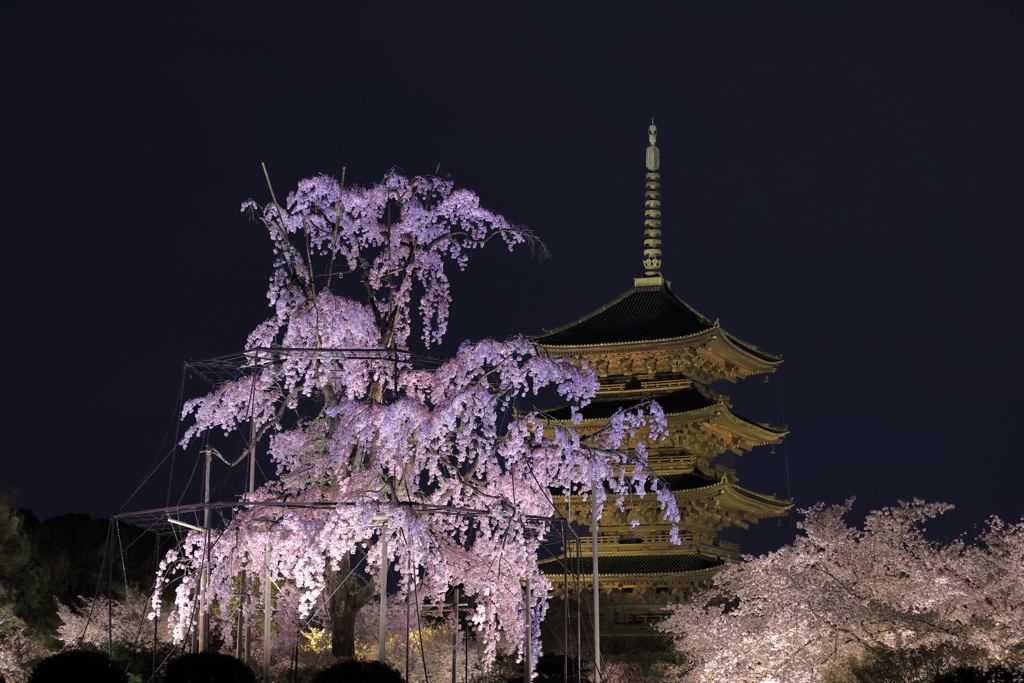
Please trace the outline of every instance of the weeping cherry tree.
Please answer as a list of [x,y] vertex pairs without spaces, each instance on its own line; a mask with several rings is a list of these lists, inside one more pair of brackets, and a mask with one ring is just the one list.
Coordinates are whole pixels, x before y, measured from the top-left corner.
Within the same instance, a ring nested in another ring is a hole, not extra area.
[[[265,207],[249,201],[242,205],[267,227],[276,256],[268,294],[274,314],[252,332],[245,347],[249,373],[185,404],[184,417],[191,421],[182,444],[199,440],[209,430],[238,431],[267,447],[277,475],[243,500],[231,522],[210,537],[196,531],[161,563],[160,581],[182,576],[170,620],[176,639],[182,640],[195,623],[201,566],[209,556],[208,598],[218,607],[213,623],[228,646],[235,639],[231,611],[241,609],[250,619],[264,608],[259,593],[237,606],[238,578],[247,570],[259,578],[266,568],[274,584],[273,610],[279,629],[274,644],[282,653],[292,646],[304,619],[326,610],[336,656],[351,656],[354,616],[374,591],[345,580],[357,560],[370,576],[385,563],[399,574],[399,598],[416,600],[415,608],[443,602],[449,588],[458,585],[474,606],[469,622],[489,663],[500,649],[523,649],[527,609],[538,635],[549,584],[537,567],[537,550],[551,529],[541,519],[555,514],[549,491],[554,488],[604,498],[657,489],[657,479],[646,477],[644,443],[663,437],[666,422],[656,403],[614,416],[606,429],[582,442],[571,424],[553,424],[535,412],[513,410],[513,401],[547,387],[573,406],[574,421],[599,385],[587,365],[546,355],[527,337],[462,343],[454,357],[429,368],[416,363],[409,347],[415,331],[425,348],[440,342],[445,334],[451,300],[447,268],[464,268],[471,251],[493,240],[542,248],[532,233],[481,207],[478,196],[438,177],[407,178],[391,172],[379,185],[348,188],[325,175],[301,181],[282,206],[274,197]],[[672,496],[661,496],[668,520],[679,520]],[[522,579],[533,581],[532,604],[525,604]],[[591,478],[604,484],[591,492]]]

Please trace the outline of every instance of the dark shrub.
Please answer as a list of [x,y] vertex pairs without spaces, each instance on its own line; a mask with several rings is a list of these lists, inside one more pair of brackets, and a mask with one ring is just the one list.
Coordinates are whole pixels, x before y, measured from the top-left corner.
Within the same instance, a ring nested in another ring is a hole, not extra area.
[[165,679],[166,683],[257,683],[255,675],[251,669],[243,662],[229,655],[209,652],[186,654],[174,659],[167,667]]
[[983,661],[985,653],[980,649],[955,643],[948,642],[930,646],[922,646],[910,648],[892,648],[884,646],[867,646],[863,656],[847,663],[848,674],[838,679],[850,683],[873,683],[885,681],[933,681],[956,665],[969,667]]
[[1014,670],[999,666],[986,669],[976,667],[960,667],[936,677],[933,683],[1024,683],[1024,672]]
[[97,651],[79,650],[67,650],[48,657],[38,664],[29,679],[29,683],[66,683],[70,681],[88,681],[92,683],[127,683],[127,679],[121,671],[114,667],[106,654]]
[[315,676],[312,683],[405,683],[399,671],[388,665],[377,661],[349,661],[334,665],[322,671]]

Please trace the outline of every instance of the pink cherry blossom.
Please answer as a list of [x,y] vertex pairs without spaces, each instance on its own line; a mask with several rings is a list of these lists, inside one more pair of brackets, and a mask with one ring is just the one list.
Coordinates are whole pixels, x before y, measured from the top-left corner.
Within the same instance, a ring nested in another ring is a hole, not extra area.
[[[220,608],[213,620],[227,646],[233,642],[230,611],[243,570],[259,583],[267,571],[274,582],[275,646],[284,657],[305,623],[323,618],[329,585],[324,570],[357,564],[372,577],[384,562],[397,569],[399,596],[414,595],[421,605],[441,603],[453,585],[475,605],[471,623],[486,663],[502,648],[522,648],[528,609],[537,640],[549,583],[537,567],[537,550],[553,529],[547,520],[556,515],[549,491],[558,487],[588,494],[593,471],[617,495],[656,489],[657,479],[646,477],[643,444],[628,448],[640,432],[654,440],[666,433],[665,417],[656,403],[616,415],[595,440],[583,443],[571,424],[548,424],[536,411],[516,412],[515,401],[550,387],[577,411],[594,397],[599,383],[590,368],[547,355],[526,337],[463,343],[453,358],[432,367],[409,352],[411,331],[418,328],[425,347],[443,339],[451,302],[447,267],[465,267],[469,252],[494,239],[540,247],[533,234],[482,208],[476,195],[440,178],[406,178],[392,172],[377,185],[342,189],[335,180],[322,176],[302,181],[282,206],[243,204],[267,226],[277,256],[267,295],[274,314],[254,330],[247,341],[247,374],[185,404],[183,416],[191,421],[182,444],[195,441],[208,430],[254,430],[276,464],[276,477],[246,498],[227,527],[215,530],[208,545],[204,533],[194,532],[160,567],[162,583],[178,577],[175,608],[169,619],[176,640],[193,628],[199,595],[197,578],[208,555],[210,563],[209,599]],[[253,623],[263,607],[259,591],[242,607]],[[673,497],[660,492],[667,519],[679,520]],[[533,581],[533,602],[525,606],[521,580]],[[350,280],[364,293],[360,301],[342,293]],[[254,527],[254,521],[269,519],[273,526]],[[602,503],[607,494],[602,485],[595,492]]]

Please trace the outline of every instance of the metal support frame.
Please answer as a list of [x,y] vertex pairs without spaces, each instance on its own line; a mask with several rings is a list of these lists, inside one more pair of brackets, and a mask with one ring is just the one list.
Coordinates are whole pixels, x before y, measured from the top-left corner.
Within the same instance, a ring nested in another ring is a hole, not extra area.
[[[205,533],[206,549],[199,579],[198,627],[192,631],[193,652],[209,649],[210,625],[208,590],[210,578],[210,549],[213,533],[213,512],[218,512],[221,521],[229,519],[240,509],[265,508],[334,508],[340,503],[252,502],[213,503],[211,488],[211,465],[214,454],[231,468],[248,458],[248,493],[255,492],[257,437],[256,425],[251,423],[249,444],[240,458],[231,463],[211,446],[204,450],[206,462],[202,504],[177,506],[113,515],[112,521],[120,520],[157,534],[156,554],[160,554],[160,534],[167,533],[175,524]],[[327,360],[388,360],[398,369],[399,364],[416,369],[434,369],[446,362],[446,358],[390,349],[337,349],[253,348],[242,352],[185,364],[185,369],[215,387],[248,376],[253,378],[253,389],[260,368],[298,356],[304,356]],[[251,645],[252,627],[245,614],[250,591],[256,581],[244,570],[240,577],[240,584],[235,655],[251,664]],[[387,626],[386,612],[388,573],[386,521],[381,533],[382,555],[379,583],[380,618],[378,660],[384,662]],[[273,616],[270,567],[268,563],[263,576],[264,622],[264,680],[269,682],[269,655]],[[406,502],[392,502],[420,513],[465,516],[492,515],[495,511],[488,509],[463,509]],[[527,577],[526,619],[527,683],[533,665],[532,636],[531,584]],[[565,518],[525,515],[520,519],[525,523],[562,524],[563,549],[569,522]],[[600,662],[597,610],[598,594],[595,521],[594,595],[595,599],[595,639],[596,661]],[[569,568],[563,568],[566,612],[564,635],[568,645],[568,584]],[[577,592],[577,606],[580,598],[580,569],[578,561],[571,569]],[[452,682],[457,683],[457,633],[453,643]],[[467,683],[469,674],[468,638],[465,642],[464,673]],[[454,610],[458,621],[460,591],[456,587]],[[112,582],[112,566],[108,567],[108,593]],[[568,675],[568,646],[563,672]],[[268,558],[272,545],[269,534],[266,548]],[[184,522],[181,517],[191,515],[195,523]],[[196,518],[201,510],[203,514],[201,528]],[[157,636],[157,623],[154,621],[154,640]],[[581,648],[577,647],[577,657],[581,656]],[[578,643],[580,626],[577,618]],[[114,551],[110,548],[111,565]]]
[[[216,511],[221,519],[226,519],[241,508],[307,508],[328,510],[337,507],[338,503],[262,502],[207,503],[196,505],[175,506],[133,513],[114,514],[112,521],[123,521],[156,534],[157,538],[155,553],[159,553],[161,535],[178,526],[208,534],[206,559],[200,577],[201,582],[209,567],[209,547],[213,532],[213,516]],[[262,584],[264,611],[264,683],[269,682],[273,624],[272,585],[269,557],[272,549],[272,538],[268,527],[266,556],[268,561],[264,568]],[[525,608],[524,612],[527,656],[524,662],[524,673],[536,663],[532,647],[532,583],[527,579]],[[387,628],[386,613],[386,600],[388,561],[382,559],[379,577],[382,590],[378,659],[383,662]],[[450,507],[411,503],[403,504],[425,514],[446,514],[469,516],[489,514],[487,510],[448,508]],[[579,561],[569,563],[567,553],[563,569],[564,603],[568,608],[569,576],[573,578],[579,604],[580,580]],[[560,517],[524,516],[524,522],[560,525],[563,542],[563,548],[567,548],[571,528],[567,519]],[[251,660],[250,642],[251,630],[240,611],[238,629],[245,634],[244,651],[247,661]],[[457,656],[458,634],[453,634],[453,683],[457,683]],[[456,588],[453,609],[457,620],[463,606],[461,590]],[[387,558],[386,520],[381,518],[382,558]],[[468,640],[464,641],[465,651],[463,665],[465,683],[469,678]],[[202,513],[203,526],[182,521],[181,517],[197,517]],[[566,608],[564,634],[569,632],[569,614]],[[581,635],[579,618],[577,618],[577,643]],[[194,629],[193,636],[197,642],[200,629]],[[249,580],[243,593],[255,583]],[[582,648],[577,647],[577,659],[582,655]],[[407,618],[407,627],[411,626],[411,612]],[[566,634],[566,657],[568,657],[568,638]],[[578,547],[580,539],[572,534]],[[569,670],[567,659],[563,670]],[[154,622],[154,638],[158,626]],[[113,549],[109,560],[113,564]],[[110,575],[107,583],[113,583]],[[107,571],[112,574],[112,565]]]

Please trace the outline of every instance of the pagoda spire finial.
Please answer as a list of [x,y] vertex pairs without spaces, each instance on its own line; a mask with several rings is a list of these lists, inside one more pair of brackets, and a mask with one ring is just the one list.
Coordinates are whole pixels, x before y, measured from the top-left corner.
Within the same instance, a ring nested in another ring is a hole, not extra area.
[[644,235],[644,255],[643,264],[646,278],[661,277],[662,253],[661,249],[660,172],[660,151],[656,145],[657,135],[657,129],[653,121],[649,127],[649,145],[646,151],[646,181]]

